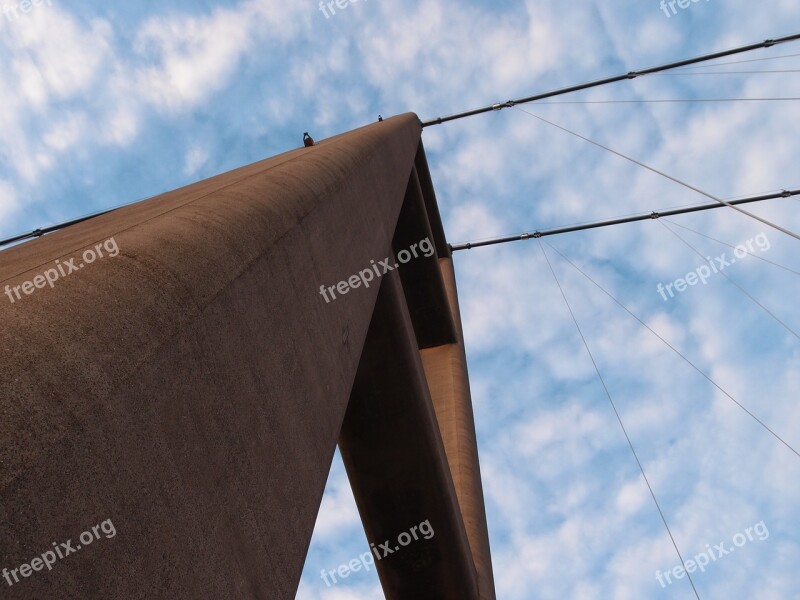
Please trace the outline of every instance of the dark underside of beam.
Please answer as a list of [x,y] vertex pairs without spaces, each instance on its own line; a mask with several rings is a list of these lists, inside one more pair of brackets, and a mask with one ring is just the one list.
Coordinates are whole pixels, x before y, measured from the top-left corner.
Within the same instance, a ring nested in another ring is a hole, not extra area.
[[[411,322],[399,278],[394,274],[383,281],[351,397],[340,439],[340,446],[369,540],[378,543],[388,540],[393,552],[377,563],[387,600],[433,600],[443,598],[477,600],[478,594],[474,566]],[[399,546],[398,535],[425,521],[433,532],[429,540],[421,536],[404,547]]]

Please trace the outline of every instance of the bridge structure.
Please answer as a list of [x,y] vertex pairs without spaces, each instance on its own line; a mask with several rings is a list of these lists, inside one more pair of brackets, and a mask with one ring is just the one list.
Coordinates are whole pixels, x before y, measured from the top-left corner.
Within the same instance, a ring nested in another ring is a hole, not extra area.
[[[292,599],[296,593],[335,449],[339,446],[368,540],[376,545],[426,520],[436,533],[385,555],[375,564],[387,599],[494,599],[495,595],[478,453],[454,271],[421,138],[422,125],[415,114],[402,114],[93,218],[0,253],[0,302],[0,563],[3,598],[243,598]],[[102,526],[86,538],[79,532],[113,522],[114,535],[101,540]]]

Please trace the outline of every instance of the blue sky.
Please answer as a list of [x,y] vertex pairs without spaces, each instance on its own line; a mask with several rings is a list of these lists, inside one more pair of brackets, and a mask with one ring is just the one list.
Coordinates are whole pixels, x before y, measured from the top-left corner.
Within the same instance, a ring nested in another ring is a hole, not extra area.
[[[693,3],[668,19],[656,0],[455,2],[451,0],[363,0],[326,19],[314,1],[108,3],[53,0],[15,18],[0,17],[0,238],[146,197],[297,147],[305,130],[320,139],[401,112],[414,111],[423,119],[800,30],[800,7],[795,0],[710,0]],[[459,253],[455,256],[499,599],[681,599],[694,597],[685,578],[663,588],[654,576],[679,562],[572,321],[535,240]],[[701,598],[799,599],[800,590],[800,460],[551,250],[549,255],[686,559],[763,521],[770,537],[751,541],[693,575]],[[702,202],[702,196],[511,109],[427,129],[423,135],[449,241],[458,242]],[[552,243],[791,444],[800,449],[800,340],[718,274],[665,302],[656,290],[703,265],[703,261],[656,221],[548,238]],[[552,104],[525,108],[726,199],[799,186],[800,108],[795,101],[667,104]],[[382,598],[375,572],[358,572],[328,588],[318,574],[353,559],[368,547],[338,455],[327,486],[298,595],[303,600],[356,600]],[[642,78],[574,95],[564,100],[800,97],[797,73],[690,75],[686,73]],[[727,208],[672,218],[675,222],[734,245],[765,235],[770,249],[753,253],[799,271],[797,241]],[[800,331],[798,276],[748,255],[724,271],[793,330]],[[749,211],[800,231],[800,200],[782,199],[749,207]],[[800,56],[696,70],[703,71],[798,69]],[[731,248],[673,226],[704,255],[731,257]],[[729,60],[784,56],[800,52],[796,43]]]

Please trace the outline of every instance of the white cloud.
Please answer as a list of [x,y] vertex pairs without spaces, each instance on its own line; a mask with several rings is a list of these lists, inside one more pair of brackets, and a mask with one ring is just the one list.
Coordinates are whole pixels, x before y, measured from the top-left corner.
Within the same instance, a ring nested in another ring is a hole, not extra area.
[[184,14],[152,18],[145,23],[137,34],[135,48],[140,57],[150,64],[139,69],[136,76],[137,88],[144,98],[161,109],[172,111],[196,105],[225,87],[249,52],[262,51],[259,42],[267,31],[279,39],[285,39],[296,29],[291,20],[302,16],[296,5],[289,3],[273,3],[257,0],[243,3],[231,9],[217,8],[209,16],[197,17]]
[[205,145],[199,144],[195,144],[188,149],[184,160],[184,174],[191,176],[195,175],[200,168],[209,160],[210,156],[209,150]]
[[19,205],[15,191],[11,184],[0,179],[0,221],[7,219],[14,211],[18,209]]
[[[52,196],[45,183],[69,179],[65,156],[104,164],[109,144],[121,153],[124,168],[110,166],[110,188],[127,199],[131,164],[157,174],[160,168],[195,178],[207,164],[243,164],[278,148],[295,147],[308,122],[326,133],[395,112],[414,110],[426,118],[772,36],[800,15],[795,0],[770,0],[762,6],[738,1],[700,3],[676,18],[666,20],[656,4],[562,3],[546,0],[496,5],[438,0],[375,0],[326,21],[314,4],[265,1],[233,2],[215,9],[162,5],[129,23],[122,17],[86,18],[57,4],[12,24],[0,19],[0,220],[21,213],[33,197]],[[662,592],[652,574],[676,563],[673,550],[536,240],[456,254],[455,258],[470,365],[499,598],[529,598],[532,588],[544,599],[643,598]],[[800,588],[798,532],[798,460],[742,411],[552,252],[551,259],[681,546],[690,554],[764,518],[774,535],[755,552],[736,556],[703,576],[703,587],[715,596],[785,598]],[[512,109],[504,110],[425,130],[424,137],[448,237],[453,243],[708,200]],[[664,303],[655,287],[687,274],[700,260],[656,223],[646,222],[548,239],[797,448],[800,417],[795,407],[800,358],[797,342],[719,277]],[[720,196],[750,194],[795,185],[800,142],[791,133],[800,111],[794,103],[549,105],[526,108]],[[346,478],[337,462],[319,513],[305,578],[298,597],[342,600],[381,597],[375,581],[351,581],[328,590],[317,573],[347,560],[364,535]],[[635,79],[563,99],[797,96],[794,79],[778,76],[677,76]],[[730,273],[797,329],[795,302],[800,286],[793,275],[753,261]],[[683,216],[675,220],[734,244],[764,229],[729,210]],[[752,206],[753,211],[799,230],[796,200]],[[770,233],[769,258],[797,267],[795,241]],[[149,129],[180,140],[166,153]],[[692,240],[714,256],[726,250],[707,240]],[[763,52],[758,57],[792,52],[784,47]],[[194,131],[196,115],[209,129]]]

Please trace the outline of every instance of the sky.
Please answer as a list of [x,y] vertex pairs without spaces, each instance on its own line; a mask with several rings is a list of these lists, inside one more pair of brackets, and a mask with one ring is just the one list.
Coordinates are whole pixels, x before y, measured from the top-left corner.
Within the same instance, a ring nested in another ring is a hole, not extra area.
[[[683,558],[692,559],[722,543],[728,551],[691,575],[700,597],[800,600],[800,457],[775,437],[800,450],[799,241],[729,208],[722,209],[546,238],[455,253],[497,595],[502,600],[686,599],[695,597],[687,577],[658,582],[680,562],[613,409],[612,398]],[[424,119],[800,31],[800,5],[794,0],[702,0],[662,10],[657,0],[554,1],[361,0],[331,14],[308,0],[183,1],[120,3],[42,0],[27,12],[11,0],[0,0],[0,238],[146,198],[300,146],[304,130],[319,140],[409,110]],[[556,99],[584,103],[532,104],[523,108],[718,197],[732,198],[800,187],[800,107],[797,100],[663,103],[596,103],[602,100],[800,98],[800,42],[719,61],[768,60],[698,68],[639,78]],[[423,137],[448,241],[455,243],[706,202],[709,198],[524,113],[509,109],[425,129]],[[374,568],[327,585],[319,573],[347,563],[369,548],[338,453],[326,488],[297,597],[302,600],[370,600],[383,597]],[[800,200],[789,198],[748,205],[747,210],[793,231],[800,231]],[[613,297],[674,347],[674,351],[613,301]],[[609,392],[604,389],[580,335],[584,336]],[[750,249],[738,257],[721,242]],[[724,270],[698,277],[710,268],[705,256]],[[569,303],[569,309],[548,265],[549,260]]]

